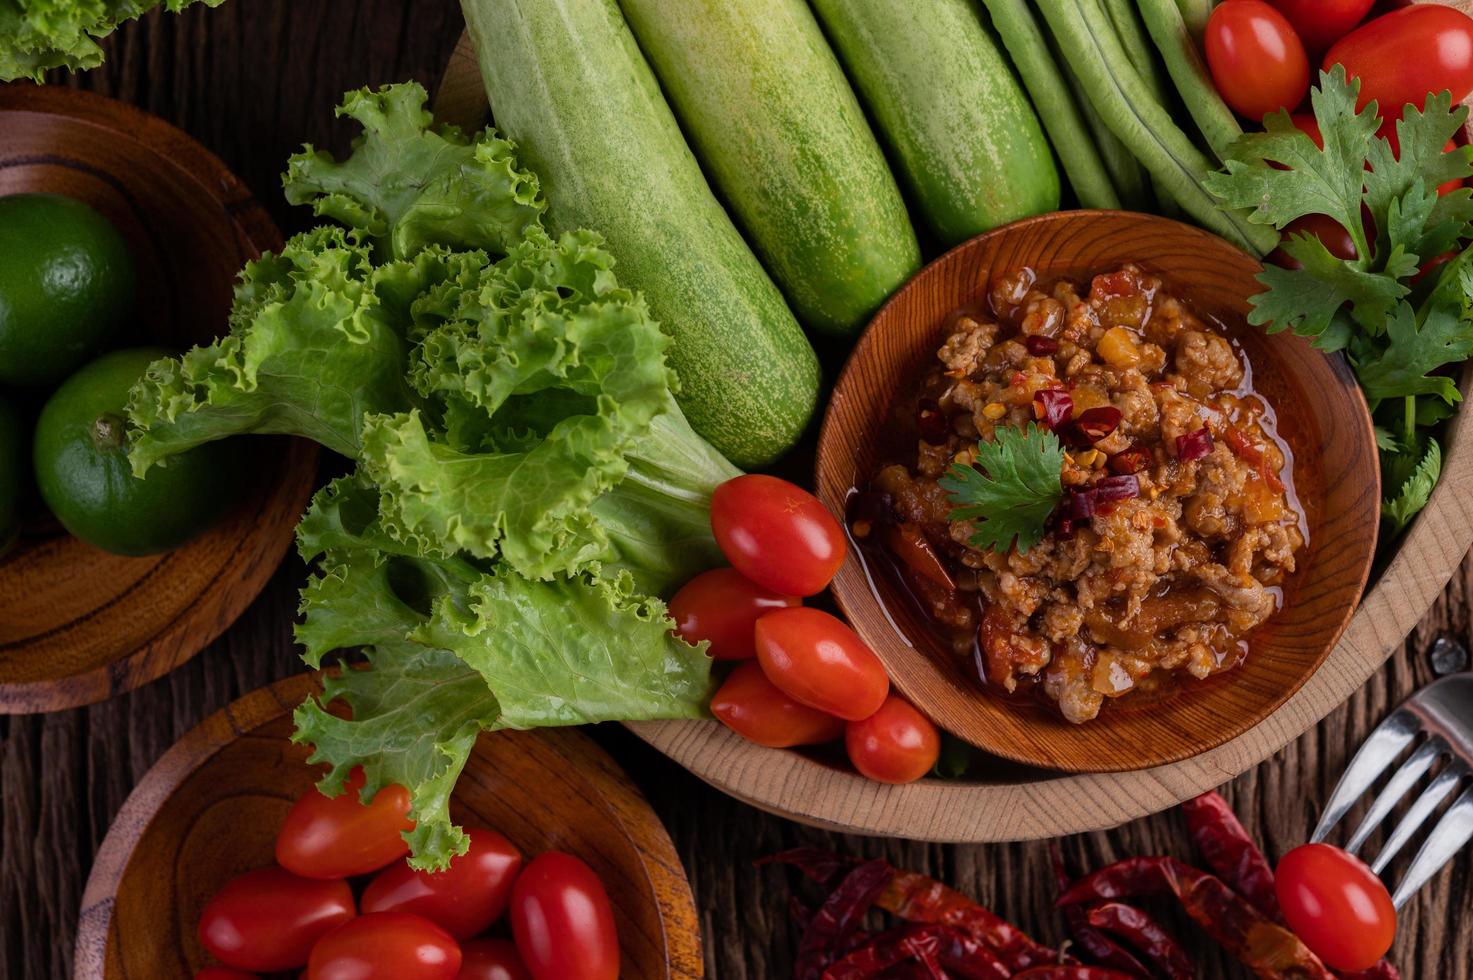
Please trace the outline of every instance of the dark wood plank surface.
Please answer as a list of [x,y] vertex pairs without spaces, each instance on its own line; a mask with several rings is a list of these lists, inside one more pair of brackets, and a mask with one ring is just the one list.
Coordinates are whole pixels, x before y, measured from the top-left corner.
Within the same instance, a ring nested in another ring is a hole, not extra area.
[[[138,104],[181,126],[222,157],[261,197],[287,232],[301,229],[310,217],[280,200],[279,177],[288,155],[305,140],[343,152],[349,133],[333,122],[332,109],[345,89],[414,78],[432,88],[463,26],[457,4],[452,0],[234,0],[215,10],[197,9],[179,17],[152,16],[119,32],[104,68],[69,82]],[[233,629],[185,667],[131,694],[91,708],[49,715],[0,718],[0,980],[58,980],[70,976],[75,918],[92,855],[130,789],[168,746],[206,715],[254,688],[300,669],[289,633],[303,566],[291,558]],[[612,725],[596,734],[642,787],[667,824],[690,875],[702,920],[708,975],[719,980],[768,980],[788,976],[795,939],[786,914],[792,881],[780,870],[752,868],[753,858],[795,844],[819,844],[894,861],[941,876],[1048,942],[1062,940],[1061,924],[1049,906],[1053,889],[1044,845],[945,846],[839,837],[771,817],[722,796]],[[1473,561],[1469,561],[1401,653],[1364,689],[1311,733],[1224,790],[1249,828],[1275,856],[1303,840],[1348,754],[1392,705],[1433,676],[1423,651],[1440,631],[1469,640]],[[1393,957],[1409,979],[1466,980],[1473,970],[1473,852],[1464,852],[1405,911]],[[1138,852],[1190,854],[1179,815],[1167,814],[1062,842],[1075,864],[1093,865]],[[1178,916],[1170,921],[1197,957],[1203,978],[1248,976]]]

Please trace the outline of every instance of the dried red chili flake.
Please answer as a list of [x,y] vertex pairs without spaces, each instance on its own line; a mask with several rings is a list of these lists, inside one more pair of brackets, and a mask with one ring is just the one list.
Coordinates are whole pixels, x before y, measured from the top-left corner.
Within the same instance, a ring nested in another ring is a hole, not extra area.
[[1126,940],[1157,966],[1159,970],[1172,980],[1192,980],[1196,973],[1184,950],[1156,919],[1141,909],[1119,902],[1107,902],[1091,907],[1087,913],[1087,921],[1091,926]]
[[1058,961],[1058,952],[1038,943],[1010,923],[958,892],[935,880],[913,872],[896,870],[875,905],[909,922],[955,926],[981,942],[1013,972],[1034,966]]
[[909,961],[918,961],[925,969],[921,974],[947,979],[940,961],[941,931],[946,927],[934,926],[908,926],[880,935],[868,944],[851,952],[828,967],[822,975],[822,980],[864,980],[875,977],[897,965]]
[[950,422],[942,412],[938,403],[933,398],[919,401],[917,412],[917,428],[920,438],[929,444],[938,445],[946,443],[951,433]]
[[1071,433],[1072,441],[1088,444],[1092,444],[1108,437],[1118,428],[1122,418],[1121,410],[1113,406],[1099,406],[1084,411],[1074,421]]
[[839,877],[859,863],[858,859],[819,848],[801,847],[787,850],[757,860],[753,863],[758,867],[770,864],[783,864],[795,867],[811,880],[829,889],[838,882]]
[[1192,840],[1207,867],[1268,918],[1278,922],[1283,919],[1276,894],[1274,873],[1265,856],[1248,834],[1224,799],[1213,790],[1181,804]]
[[1024,344],[1030,355],[1037,357],[1047,356],[1056,353],[1059,347],[1059,342],[1054,338],[1041,335],[1029,335],[1024,339]]
[[1111,457],[1108,462],[1109,469],[1116,474],[1128,475],[1137,473],[1145,469],[1152,463],[1153,459],[1151,452],[1143,446],[1136,444]]
[[1093,485],[1092,490],[1099,503],[1116,502],[1135,498],[1140,495],[1140,486],[1138,478],[1133,475],[1118,475],[1104,478],[1098,481]]
[[834,957],[836,949],[843,946],[853,933],[859,930],[863,919],[890,881],[892,870],[886,861],[876,859],[856,866],[848,872],[812,916],[800,940],[794,967],[794,980],[819,980],[826,966]]
[[1186,462],[1202,458],[1210,453],[1213,447],[1213,436],[1206,426],[1193,432],[1178,436],[1175,441],[1177,456],[1181,461]]
[[1071,490],[1069,496],[1069,508],[1068,519],[1075,523],[1083,522],[1092,518],[1096,511],[1097,497],[1093,490],[1087,490],[1079,491]]
[[[1080,949],[1099,965],[1115,969],[1136,977],[1149,977],[1149,971],[1138,959],[1108,936],[1088,923],[1086,908],[1078,903],[1062,906],[1062,911],[1071,936]],[[1062,854],[1056,842],[1051,842],[1049,846],[1051,862],[1055,877],[1058,895],[1069,888],[1071,880],[1065,868]]]
[[1270,920],[1218,878],[1170,857],[1142,857],[1126,859],[1101,869],[1078,881],[1060,897],[1057,904],[1100,902],[1163,893],[1175,894],[1186,911],[1207,933],[1258,975],[1286,980],[1331,980],[1333,974],[1293,933]]
[[1044,427],[1051,430],[1058,429],[1070,420],[1073,408],[1073,397],[1065,390],[1057,388],[1044,388],[1034,394],[1034,413]]
[[1081,965],[1051,965],[1038,967],[1014,974],[1015,980],[1137,980],[1135,975],[1104,967]]

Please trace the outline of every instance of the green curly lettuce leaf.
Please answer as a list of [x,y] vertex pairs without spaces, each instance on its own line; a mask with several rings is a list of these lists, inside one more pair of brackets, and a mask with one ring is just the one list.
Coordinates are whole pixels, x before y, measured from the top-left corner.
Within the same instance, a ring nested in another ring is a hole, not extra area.
[[[360,474],[337,480],[318,494],[299,528],[299,547],[305,558],[322,557],[317,574],[304,592],[297,637],[314,667],[333,649],[365,646],[366,664],[346,667],[326,681],[324,695],[298,708],[296,740],[314,745],[313,761],[331,765],[322,790],[334,795],[355,765],[365,767],[364,799],[389,782],[410,788],[417,829],[408,837],[418,866],[439,867],[464,848],[464,835],[449,821],[448,794],[480,730],[592,723],[609,720],[703,717],[711,691],[710,662],[702,649],[674,637],[663,602],[633,593],[630,576],[602,577],[586,574],[533,582],[501,564],[487,569],[467,559],[421,556],[386,534],[375,512],[377,492]],[[350,717],[335,715],[326,708],[336,698],[352,709]]]
[[[29,77],[40,82],[47,70],[63,68],[75,71],[98,67],[103,62],[103,52],[96,40],[110,34],[123,22],[135,19],[160,6],[171,12],[177,12],[199,0],[0,0],[0,82]],[[206,6],[218,6],[224,0],[201,0]]]
[[349,92],[335,112],[360,122],[364,131],[354,140],[351,156],[341,162],[309,145],[292,157],[283,180],[286,197],[292,204],[311,204],[316,214],[334,219],[369,236],[384,256],[407,259],[430,244],[503,255],[540,223],[545,207],[536,175],[518,167],[513,144],[488,129],[470,138],[454,127],[436,127],[424,106],[428,95],[417,82]]
[[242,433],[298,434],[350,457],[358,454],[365,414],[408,410],[418,403],[405,377],[409,355],[408,330],[412,317],[405,296],[414,296],[476,256],[426,251],[412,261],[373,266],[367,246],[353,233],[334,228],[321,228],[294,237],[279,255],[268,255],[248,264],[237,287],[228,334],[213,344],[153,363],[129,396],[130,456],[135,473],[141,477],[152,465],[203,443]]

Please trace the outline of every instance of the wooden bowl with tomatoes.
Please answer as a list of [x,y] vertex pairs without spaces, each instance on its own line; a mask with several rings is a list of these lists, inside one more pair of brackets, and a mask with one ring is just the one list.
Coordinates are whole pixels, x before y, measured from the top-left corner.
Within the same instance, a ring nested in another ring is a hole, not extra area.
[[[258,936],[289,927],[269,920],[274,909],[303,905],[303,915],[347,919],[352,912],[388,908],[385,896],[405,883],[388,880],[389,870],[345,884],[324,881],[311,888],[282,890],[276,860],[305,871],[372,846],[373,822],[404,819],[378,806],[391,786],[375,798],[371,814],[334,836],[322,837],[323,821],[294,803],[311,793],[321,770],[306,763],[310,750],[291,741],[293,709],[320,686],[316,675],[306,673],[257,690],[209,717],[163,755],[130,795],[102,843],[85,889],[77,937],[74,976],[79,980],[119,980],[130,977],[188,977],[219,964],[201,937],[201,916],[238,923],[243,910],[259,921],[248,923]],[[540,856],[572,855],[596,875],[610,900],[620,959],[619,977],[652,980],[695,980],[703,975],[700,934],[691,892],[672,843],[656,815],[612,760],[587,737],[571,729],[481,734],[451,797],[451,816],[479,842],[500,834],[523,858],[517,889]],[[380,944],[413,939],[414,929],[384,918],[355,938],[346,928],[339,943],[366,955]],[[543,888],[570,878],[548,860]],[[506,864],[493,847],[477,844],[480,860]],[[492,934],[508,936],[511,910],[489,928]],[[407,877],[401,859],[393,856],[388,869]],[[229,929],[216,929],[209,942],[228,941]],[[553,936],[561,944],[573,943],[573,936]]]

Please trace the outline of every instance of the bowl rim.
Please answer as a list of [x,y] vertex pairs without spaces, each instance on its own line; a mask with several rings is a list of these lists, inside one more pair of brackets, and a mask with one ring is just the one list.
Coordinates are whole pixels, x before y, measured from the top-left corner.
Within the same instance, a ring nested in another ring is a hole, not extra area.
[[[321,691],[320,670],[287,676],[245,694],[205,717],[159,756],[131,791],[114,817],[96,853],[84,887],[74,945],[73,980],[103,980],[117,891],[130,865],[137,843],[177,789],[224,749],[263,726],[293,712],[309,693]],[[642,834],[625,833],[638,854],[656,905],[666,945],[667,980],[700,980],[703,976],[702,941],[692,891],[681,860],[661,819],[621,767],[589,736],[572,728],[549,732],[533,730],[512,732],[516,737],[556,737],[576,746],[596,763],[584,772],[610,804],[610,810],[641,812],[649,818]]]
[[[911,301],[944,267],[959,271],[965,256],[994,242],[1047,228],[1046,241],[1066,239],[1069,228],[1083,225],[1167,229],[1174,235],[1200,238],[1205,248],[1251,257],[1219,237],[1194,226],[1155,215],[1117,210],[1070,210],[1038,215],[997,227],[950,250],[916,273],[878,310],[855,345],[838,376],[820,430],[813,477],[814,491],[832,507],[843,507],[842,500],[828,500],[830,484],[842,484],[845,478],[833,468],[848,468],[853,456],[838,443],[847,389],[859,383],[861,369],[868,365],[873,375],[877,356],[889,338],[914,334],[914,323],[887,314]],[[1003,737],[976,747],[1002,758],[1034,768],[1065,772],[1120,772],[1153,768],[1187,759],[1230,741],[1273,713],[1321,668],[1351,620],[1368,580],[1375,552],[1376,526],[1372,526],[1356,563],[1337,575],[1335,589],[1354,596],[1319,632],[1313,661],[1294,674],[1291,682],[1275,690],[1254,713],[1214,718],[1221,723],[1188,742],[1158,743],[1127,756],[1103,755],[1097,764],[1082,765],[1073,760],[1063,761],[1050,748],[1059,742],[1044,738],[1022,740],[1018,746]],[[865,636],[865,619],[854,617],[857,609],[878,606],[884,619],[903,635],[873,584],[872,573],[858,553],[852,558],[864,568],[859,575],[842,571],[831,588],[836,603],[863,638],[873,646],[879,638]],[[1369,459],[1375,467],[1375,436],[1368,406],[1343,357],[1323,354],[1310,360],[1328,371],[1358,410],[1345,435],[1361,446],[1355,457]],[[892,675],[892,683],[925,712],[924,699],[916,699],[924,686],[917,678]],[[1379,490],[1373,497],[1359,496],[1373,521],[1379,516]],[[1035,720],[1030,713],[1016,723],[1022,728],[1034,728]],[[893,383],[897,365],[885,364],[886,376]],[[1279,333],[1277,343],[1304,343]],[[1198,692],[1191,686],[1175,696],[1189,698]],[[1178,292],[1191,293],[1191,282],[1179,282]],[[1081,732],[1065,728],[1063,740]],[[896,384],[881,385],[884,392],[893,392]],[[848,428],[864,428],[866,421]]]
[[[254,513],[220,572],[240,572],[241,552],[249,542],[260,541],[259,559],[212,603],[193,603],[171,621],[160,625],[147,641],[130,651],[118,651],[112,659],[74,674],[20,681],[0,680],[0,715],[57,711],[98,703],[152,681],[190,660],[224,633],[259,595],[292,545],[295,521],[305,509],[315,484],[319,447],[302,439],[283,440],[275,464],[280,478],[261,494]],[[60,117],[105,131],[110,139],[127,139],[170,165],[169,175],[186,181],[220,206],[221,221],[228,221],[242,252],[280,251],[283,239],[271,217],[242,181],[212,152],[179,128],[138,107],[93,92],[62,87],[16,84],[0,87],[0,115],[15,113]],[[8,158],[0,140],[0,168]]]

